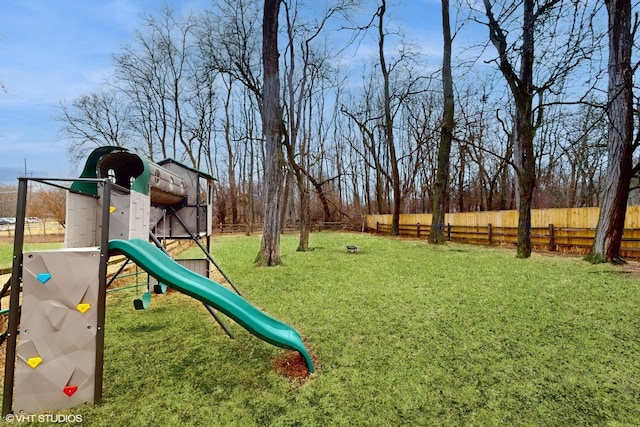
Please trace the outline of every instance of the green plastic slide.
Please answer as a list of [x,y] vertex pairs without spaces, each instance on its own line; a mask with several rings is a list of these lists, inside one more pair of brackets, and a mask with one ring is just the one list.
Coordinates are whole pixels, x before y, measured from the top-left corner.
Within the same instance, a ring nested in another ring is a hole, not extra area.
[[314,372],[313,362],[300,336],[294,328],[278,320],[271,317],[252,305],[240,296],[221,285],[180,265],[154,245],[147,241],[140,239],[125,240],[115,239],[109,242],[109,253],[118,253],[124,255],[133,261],[151,275],[174,289],[192,297],[220,311],[232,319],[254,335],[269,343],[282,348],[298,351],[304,358],[310,374]]

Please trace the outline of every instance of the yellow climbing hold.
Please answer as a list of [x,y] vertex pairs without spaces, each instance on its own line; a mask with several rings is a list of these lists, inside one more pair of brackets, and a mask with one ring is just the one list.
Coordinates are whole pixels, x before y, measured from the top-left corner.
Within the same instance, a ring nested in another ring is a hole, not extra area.
[[79,312],[83,314],[88,311],[91,307],[91,305],[87,303],[79,303],[76,308]]
[[113,213],[118,209],[114,206],[110,206],[109,211],[111,215]]
[[35,369],[42,361],[42,358],[40,357],[32,357],[28,359],[27,360],[27,364],[31,367]]

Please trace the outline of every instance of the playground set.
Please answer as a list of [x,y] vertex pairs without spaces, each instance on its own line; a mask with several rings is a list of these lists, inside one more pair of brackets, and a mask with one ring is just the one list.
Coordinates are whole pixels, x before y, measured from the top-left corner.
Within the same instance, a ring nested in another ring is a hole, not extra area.
[[[19,178],[12,275],[1,294],[10,290],[9,314],[2,413],[32,413],[70,408],[86,402],[102,401],[106,296],[107,288],[131,260],[158,282],[148,283],[147,291],[133,303],[136,309],[148,308],[152,291],[159,293],[169,287],[201,301],[228,334],[233,337],[215,311],[221,312],[259,338],[278,347],[298,351],[304,359],[311,374],[314,370],[313,362],[298,332],[290,326],[266,314],[245,300],[209,253],[212,224],[212,189],[214,177],[170,159],[154,163],[120,147],[107,146],[95,149],[88,158],[81,176],[73,179]],[[23,252],[27,192],[30,179],[67,190],[66,224],[64,250]],[[160,242],[164,239],[193,239],[204,252],[206,259],[185,266],[170,257]],[[126,260],[113,278],[107,279],[108,258],[122,254]],[[211,263],[217,268],[231,286],[232,290],[208,278]]]

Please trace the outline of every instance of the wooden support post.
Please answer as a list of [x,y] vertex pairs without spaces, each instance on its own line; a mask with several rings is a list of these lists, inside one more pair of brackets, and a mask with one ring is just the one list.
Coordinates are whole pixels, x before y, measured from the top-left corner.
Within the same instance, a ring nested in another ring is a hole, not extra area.
[[487,226],[488,232],[488,245],[491,246],[492,244],[492,225],[490,222]]
[[550,251],[556,251],[555,237],[554,234],[554,228],[553,224],[549,224],[548,226],[549,234],[549,241]]
[[416,231],[417,233],[417,237],[420,238],[421,236],[420,224],[418,221],[417,225],[417,229]]
[[451,224],[448,223],[447,226],[447,240],[450,241],[451,239]]

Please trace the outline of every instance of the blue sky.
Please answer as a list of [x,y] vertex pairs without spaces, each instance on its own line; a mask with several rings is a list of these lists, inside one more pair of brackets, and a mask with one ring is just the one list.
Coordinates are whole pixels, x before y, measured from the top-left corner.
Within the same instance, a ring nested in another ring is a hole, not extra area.
[[[60,0],[8,0],[3,2],[0,15],[0,81],[5,91],[0,90],[0,184],[16,183],[16,177],[26,171],[29,175],[43,177],[77,177],[76,167],[70,164],[65,142],[59,135],[60,123],[55,120],[60,103],[97,90],[112,69],[111,57],[123,44],[132,42],[134,31],[140,26],[142,13],[154,13],[166,4],[178,12],[190,10],[197,11],[210,6],[210,0],[175,0],[162,2],[158,0],[102,0],[98,1]],[[387,8],[407,33],[407,37],[441,46],[440,0],[397,0]]]
[[[164,3],[156,0],[113,0],[91,1],[65,0],[12,0],[3,2],[0,18],[0,82],[5,90],[0,92],[0,183],[16,183],[15,178],[25,171],[25,161],[28,175],[65,177],[76,176],[76,169],[69,163],[65,143],[59,136],[60,123],[56,121],[57,107],[62,102],[96,90],[111,70],[111,55],[117,52],[122,44],[132,41],[134,32],[141,21],[141,13],[157,11]],[[176,10],[201,8],[210,3],[206,0],[169,2]]]

